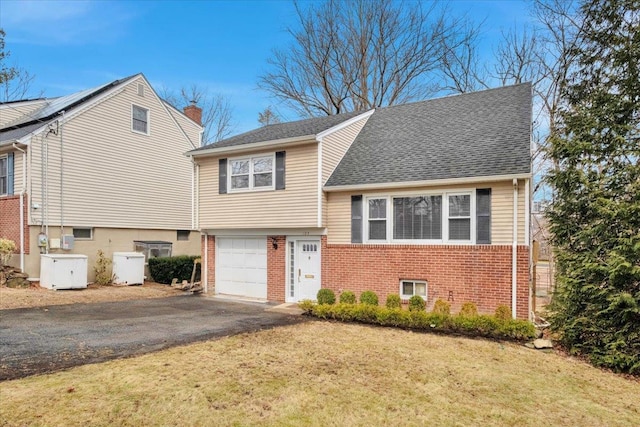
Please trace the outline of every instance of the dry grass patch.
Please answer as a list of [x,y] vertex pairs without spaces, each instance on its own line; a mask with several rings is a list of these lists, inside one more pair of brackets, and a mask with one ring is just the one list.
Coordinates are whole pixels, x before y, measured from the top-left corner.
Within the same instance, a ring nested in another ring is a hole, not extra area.
[[474,425],[555,426],[596,425],[619,426],[640,425],[640,382],[596,369],[584,363],[551,353],[536,352],[514,344],[414,333],[406,331],[357,325],[313,321],[308,323],[248,334],[168,350],[135,358],[82,367],[59,373],[0,383],[0,424],[8,426],[27,425],[55,426],[60,425],[187,426],[214,425],[321,426],[418,425],[463,426]]
[[80,303],[89,303],[165,297],[183,293],[169,286],[152,282],[146,282],[141,286],[101,286],[91,283],[86,289],[52,290],[37,286],[21,289],[15,288],[0,287],[0,310],[6,309],[36,307]]

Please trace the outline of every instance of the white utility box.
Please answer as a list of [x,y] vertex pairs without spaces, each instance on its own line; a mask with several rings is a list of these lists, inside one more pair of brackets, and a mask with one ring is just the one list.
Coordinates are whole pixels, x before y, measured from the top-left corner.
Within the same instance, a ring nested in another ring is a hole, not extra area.
[[115,284],[126,284],[128,285],[143,284],[144,280],[145,260],[145,256],[143,253],[135,252],[113,252],[113,273],[115,276]]
[[87,270],[88,258],[86,255],[74,254],[42,254],[41,259],[40,286],[50,289],[66,289],[87,288]]

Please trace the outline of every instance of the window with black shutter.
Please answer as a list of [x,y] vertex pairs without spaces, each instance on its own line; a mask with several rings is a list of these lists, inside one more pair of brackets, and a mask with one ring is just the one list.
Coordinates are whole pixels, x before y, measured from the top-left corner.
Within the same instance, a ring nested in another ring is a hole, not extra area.
[[363,243],[363,206],[362,195],[355,195],[351,197],[351,243]]
[[491,244],[491,189],[476,189],[476,229],[477,231],[476,244]]

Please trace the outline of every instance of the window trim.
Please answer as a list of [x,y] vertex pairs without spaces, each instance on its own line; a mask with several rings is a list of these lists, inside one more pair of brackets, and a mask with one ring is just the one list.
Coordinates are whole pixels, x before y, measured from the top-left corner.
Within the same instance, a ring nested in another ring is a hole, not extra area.
[[[441,191],[401,192],[390,194],[388,193],[384,194],[376,193],[363,196],[363,243],[380,244],[441,244],[472,245],[476,244],[476,188],[462,188],[449,191]],[[393,201],[395,198],[418,197],[442,196],[442,220],[442,239],[394,239],[393,236]],[[449,233],[449,196],[466,195],[470,196],[470,240],[452,240],[448,239]],[[387,199],[386,226],[386,234],[387,238],[384,240],[369,240],[369,218],[368,201],[372,199]]]
[[[365,234],[364,239],[366,242],[377,243],[383,243],[389,240],[390,219],[389,214],[389,197],[365,197],[365,202],[363,205],[363,212],[365,220]],[[372,200],[385,200],[385,218],[369,218],[369,202]],[[385,239],[370,239],[370,229],[369,225],[371,221],[385,222]]]
[[[476,237],[475,234],[475,219],[476,215],[475,196],[475,190],[446,192],[442,196],[447,198],[443,203],[447,206],[443,206],[443,241],[448,243],[463,244],[475,244]],[[449,221],[452,219],[469,219],[470,223],[470,238],[465,240],[459,239],[449,239]],[[470,200],[470,209],[469,216],[459,216],[451,217],[449,211],[449,196],[469,196]]]
[[6,163],[6,169],[5,184],[7,188],[3,191],[4,190],[0,188],[0,197],[8,196],[9,194],[9,158],[8,154],[2,154],[4,155],[0,155],[0,160],[4,160]]
[[[74,240],[86,241],[90,241],[94,240],[94,228],[92,227],[72,227],[72,235],[74,236]],[[75,232],[75,230],[89,230],[90,234],[90,237],[76,237]]]
[[[425,285],[425,296],[418,295],[426,301],[428,300],[428,280],[404,279],[399,280],[399,294],[401,299],[406,300],[410,299],[413,296],[417,295],[415,292],[415,287],[417,283]],[[408,282],[413,283],[413,295],[403,294],[403,283]]]
[[[132,104],[131,113],[131,131],[138,134],[143,135],[150,135],[150,109],[134,104]],[[144,132],[134,129],[134,110],[137,108],[146,111],[146,132]]]
[[[252,156],[246,156],[231,158],[227,158],[227,193],[259,192],[264,191],[275,191],[276,171],[276,155],[274,151],[273,153],[250,155]],[[255,178],[254,165],[254,160],[263,158],[271,158],[271,172],[272,178],[270,186],[263,186],[255,187],[254,182]],[[241,161],[245,160],[249,162],[249,186],[246,188],[232,188],[232,182],[233,173],[232,166],[233,162]]]

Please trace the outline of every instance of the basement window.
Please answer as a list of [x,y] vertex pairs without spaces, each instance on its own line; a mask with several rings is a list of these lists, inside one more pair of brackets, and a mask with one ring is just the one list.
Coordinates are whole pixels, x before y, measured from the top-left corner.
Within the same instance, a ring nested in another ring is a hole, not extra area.
[[74,239],[79,240],[92,240],[93,238],[93,228],[73,228],[73,233]]
[[427,281],[405,280],[400,281],[400,293],[401,299],[408,299],[415,295],[419,296],[426,300],[427,298]]
[[190,230],[177,230],[177,240],[180,241],[187,241],[189,240]]

